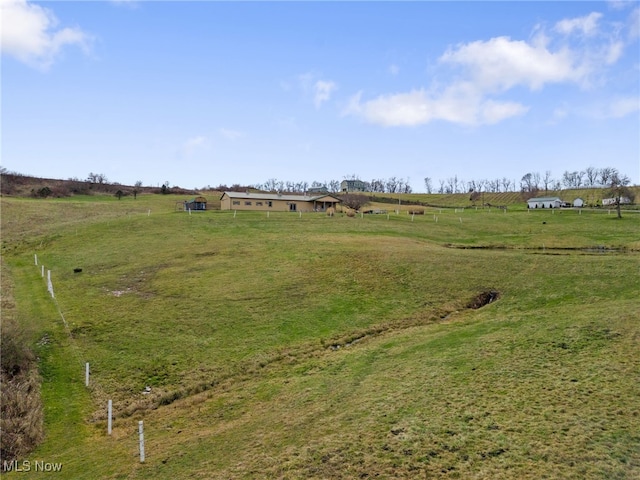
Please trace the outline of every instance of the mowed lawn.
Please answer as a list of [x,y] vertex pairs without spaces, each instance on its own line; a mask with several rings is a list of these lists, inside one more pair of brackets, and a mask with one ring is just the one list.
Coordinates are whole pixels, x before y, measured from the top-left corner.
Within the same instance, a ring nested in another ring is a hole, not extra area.
[[[501,478],[633,478],[640,475],[640,252],[640,214],[629,212],[619,221],[605,211],[524,211],[429,209],[425,215],[369,215],[353,218],[338,215],[237,212],[176,212],[174,196],[143,196],[133,199],[2,200],[4,269],[15,284],[16,315],[30,328],[41,363],[47,432],[45,443],[29,458],[63,463],[64,478]],[[140,465],[137,455],[137,421],[145,420],[146,462]],[[480,309],[468,308],[476,296],[485,291],[499,292],[499,299]],[[51,300],[33,254],[51,273],[56,299]],[[106,436],[106,400],[113,399],[115,418],[113,435]],[[91,364],[91,386],[84,388],[84,362]]]

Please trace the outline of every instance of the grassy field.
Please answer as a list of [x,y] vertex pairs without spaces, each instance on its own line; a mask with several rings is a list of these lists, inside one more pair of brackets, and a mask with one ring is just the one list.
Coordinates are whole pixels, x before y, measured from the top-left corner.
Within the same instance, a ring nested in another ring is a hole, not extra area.
[[[328,217],[320,214],[232,212],[175,212],[175,202],[184,198],[142,194],[137,200],[95,196],[53,200],[2,198],[3,274],[12,277],[16,318],[28,329],[40,363],[46,427],[45,442],[25,460],[61,463],[62,473],[39,472],[38,478],[425,478],[638,478],[640,474],[640,213],[628,212],[619,220],[605,210],[507,211],[492,209],[427,209],[424,215],[401,214]],[[146,463],[137,458],[138,420],[145,423]],[[51,273],[56,299],[51,300],[33,254]],[[477,296],[490,290],[500,297],[480,309],[470,308]],[[113,435],[106,435],[106,400],[113,399],[115,417]],[[91,386],[84,388],[84,362],[91,362]]]

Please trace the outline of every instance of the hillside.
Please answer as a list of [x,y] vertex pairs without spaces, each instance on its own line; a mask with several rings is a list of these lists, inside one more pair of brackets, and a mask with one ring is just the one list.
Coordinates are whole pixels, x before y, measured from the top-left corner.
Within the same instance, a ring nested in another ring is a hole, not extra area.
[[[44,408],[45,441],[23,460],[59,463],[66,478],[456,478],[633,478],[640,471],[639,394],[640,354],[637,348],[639,329],[640,214],[627,211],[621,220],[600,210],[541,212],[430,208],[427,215],[374,215],[361,217],[210,211],[191,214],[174,209],[182,195],[144,195],[119,199],[110,194],[52,199],[2,197],[2,277],[12,279],[13,316],[23,326],[38,360]],[[144,421],[146,460],[138,459],[138,421]],[[112,399],[115,417],[112,435],[107,435],[106,403]],[[48,293],[41,266],[51,271],[55,301]],[[84,362],[91,363],[91,384],[84,387]],[[55,478],[56,472],[41,472],[40,478]]]
[[[164,193],[189,196],[200,194],[207,196],[210,208],[219,208],[220,190],[190,190],[175,186],[164,190],[160,187],[123,185],[116,183],[93,183],[88,181],[38,178],[14,173],[3,173],[0,177],[0,191],[3,195],[40,198],[58,198],[79,195],[115,195],[118,191],[124,197],[140,194],[160,194]],[[472,199],[470,193],[444,194],[431,194],[419,193],[411,194],[365,193],[370,199],[371,204],[389,208],[397,204],[400,209],[409,205],[420,205],[451,208],[463,208],[487,206],[526,206],[526,196],[520,192],[505,192],[497,193],[485,192]],[[544,192],[540,192],[538,196],[557,196],[567,203],[581,197],[587,206],[599,205],[609,195],[606,188],[583,188]],[[640,186],[631,186],[630,190],[634,193],[636,199],[640,198]],[[242,191],[251,188],[235,185],[226,189]]]

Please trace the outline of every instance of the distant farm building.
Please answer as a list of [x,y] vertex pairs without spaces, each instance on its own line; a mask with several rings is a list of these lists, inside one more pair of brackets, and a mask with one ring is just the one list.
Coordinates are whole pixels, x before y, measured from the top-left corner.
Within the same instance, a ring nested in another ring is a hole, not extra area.
[[582,207],[584,206],[584,202],[582,198],[575,198],[573,202],[573,207]]
[[192,199],[184,201],[184,211],[206,210],[207,201],[205,197],[199,196]]
[[360,180],[343,180],[340,185],[340,190],[343,192],[365,192],[365,183]]
[[339,199],[331,195],[322,194],[309,196],[310,195],[277,194],[261,193],[224,192],[221,198],[221,210],[238,210],[271,211],[308,212],[326,212],[329,208],[334,208],[340,203]]
[[[617,205],[617,198],[604,198],[606,199],[602,199],[602,205],[605,206],[613,206]],[[627,197],[620,197],[620,204],[622,205],[627,204],[631,204],[631,200]]]
[[532,198],[527,201],[528,207],[529,209],[546,208],[560,208],[563,204],[562,200],[557,197],[541,197],[537,198]]

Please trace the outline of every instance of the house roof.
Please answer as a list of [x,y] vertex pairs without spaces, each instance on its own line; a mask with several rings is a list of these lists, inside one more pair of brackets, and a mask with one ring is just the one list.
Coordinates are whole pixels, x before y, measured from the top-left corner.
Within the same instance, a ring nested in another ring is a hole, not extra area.
[[273,200],[296,201],[310,202],[322,200],[326,202],[329,197],[336,202],[341,202],[338,198],[331,195],[325,194],[310,196],[305,195],[285,194],[259,193],[235,192],[229,192],[225,191],[221,197],[221,200],[225,196],[235,199]]
[[561,202],[562,200],[558,197],[539,197],[535,198],[531,198],[526,202],[538,202],[559,201]]

